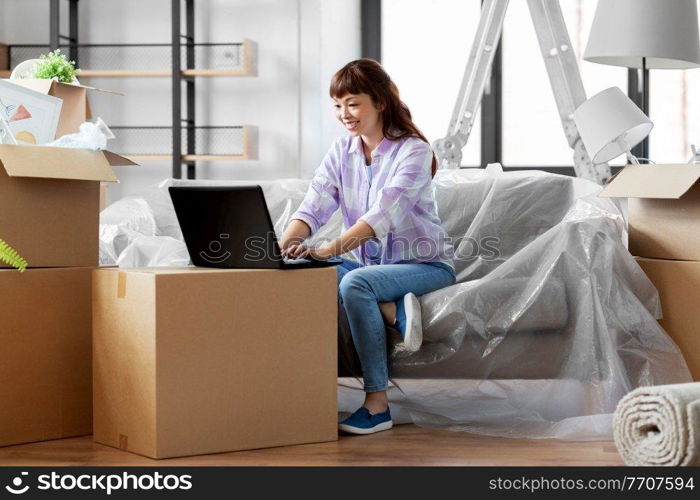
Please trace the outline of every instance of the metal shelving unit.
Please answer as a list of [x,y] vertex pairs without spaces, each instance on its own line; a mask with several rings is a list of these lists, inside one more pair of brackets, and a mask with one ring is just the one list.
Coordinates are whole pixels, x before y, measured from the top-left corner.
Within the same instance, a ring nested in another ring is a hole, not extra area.
[[[245,126],[195,126],[192,132],[185,127],[181,131],[181,155],[185,161],[211,161],[220,159],[235,160],[249,160],[255,158],[255,151],[251,149],[251,145],[254,141],[255,127]],[[116,138],[111,142],[110,147],[135,161],[172,160],[173,140],[172,126],[141,126],[137,127],[121,126],[110,126],[111,130],[115,133]],[[186,147],[189,135],[194,138],[194,147],[189,152]]]
[[[171,161],[173,177],[182,178],[184,164],[186,177],[192,180],[196,175],[196,163],[203,161],[237,161],[257,159],[257,128],[249,125],[225,126],[202,126],[195,122],[196,79],[202,77],[256,76],[257,45],[248,39],[238,43],[196,43],[194,35],[195,0],[185,0],[184,25],[186,33],[182,34],[183,20],[180,0],[171,0],[172,31],[170,43],[130,44],[80,44],[78,36],[78,0],[66,0],[69,4],[68,36],[60,33],[60,0],[50,0],[50,39],[48,45],[7,45],[10,69],[23,60],[39,57],[42,53],[60,48],[82,68],[78,78],[170,77],[172,96],[172,126],[112,126],[117,138],[109,147],[136,161]],[[8,78],[11,71],[0,71],[0,77]],[[186,85],[183,111],[182,83]]]
[[[82,67],[79,77],[84,78],[98,77],[102,78],[147,77],[168,77],[172,76],[171,57],[171,43],[130,44],[81,44],[74,48],[64,43],[57,46],[64,52],[69,53],[73,50]],[[255,76],[254,63],[256,44],[246,39],[238,43],[195,43],[194,48],[195,52],[194,65],[188,67],[186,59],[186,51],[181,48],[182,60],[182,75],[206,77],[223,76]],[[9,67],[13,68],[22,61],[38,57],[52,49],[50,45],[41,44],[7,45],[9,60]],[[9,77],[10,71],[0,71],[0,76]],[[128,61],[128,68],[113,69],[124,65],[123,61]]]

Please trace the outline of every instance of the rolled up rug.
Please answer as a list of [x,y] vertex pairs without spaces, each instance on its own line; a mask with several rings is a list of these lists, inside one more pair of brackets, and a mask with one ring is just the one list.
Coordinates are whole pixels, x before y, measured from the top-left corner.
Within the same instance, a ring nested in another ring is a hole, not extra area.
[[636,466],[677,466],[700,465],[700,383],[686,383],[681,384],[641,387],[630,392],[619,401],[613,419],[614,440],[618,451],[627,465]]

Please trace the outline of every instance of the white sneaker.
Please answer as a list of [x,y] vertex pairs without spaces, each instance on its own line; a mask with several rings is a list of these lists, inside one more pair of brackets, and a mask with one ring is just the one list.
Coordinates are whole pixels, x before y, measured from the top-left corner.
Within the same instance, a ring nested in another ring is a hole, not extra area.
[[396,346],[397,350],[411,352],[415,352],[420,349],[423,340],[421,307],[418,298],[412,293],[407,293],[403,299],[403,305],[405,316],[405,321],[397,321],[396,325],[403,335],[403,342]]

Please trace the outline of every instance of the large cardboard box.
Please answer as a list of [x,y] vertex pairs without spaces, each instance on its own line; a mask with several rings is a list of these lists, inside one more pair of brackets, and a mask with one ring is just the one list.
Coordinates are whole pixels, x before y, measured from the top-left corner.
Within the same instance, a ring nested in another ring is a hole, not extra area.
[[94,441],[153,458],[162,458],[337,440],[337,280],[335,268],[292,270],[220,270],[188,267],[184,268],[100,269],[93,273],[93,353]]
[[59,122],[56,133],[56,138],[60,137],[66,134],[78,132],[80,125],[92,117],[87,95],[89,91],[96,91],[113,94],[118,94],[118,93],[81,85],[68,84],[45,79],[19,79],[11,81],[13,83],[63,100]]
[[15,270],[0,270],[0,286],[3,296],[0,302],[0,431],[0,446],[90,434],[92,429],[91,328],[91,275],[93,268],[60,268],[56,269],[30,269],[21,273]]
[[694,380],[700,381],[700,262],[690,261],[679,261],[644,258],[636,258],[639,264],[658,290],[660,298],[663,317],[660,321],[660,325],[664,328],[680,348],[687,363]]
[[117,181],[111,166],[135,164],[129,160],[108,151],[97,151],[36,146],[0,145],[0,236],[26,259],[30,267],[94,266],[98,264],[100,181]]
[[600,196],[605,197],[629,197],[629,249],[633,255],[652,258],[682,260],[700,260],[700,186],[697,181],[700,177],[700,164],[680,164],[676,165],[628,165],[605,187]]

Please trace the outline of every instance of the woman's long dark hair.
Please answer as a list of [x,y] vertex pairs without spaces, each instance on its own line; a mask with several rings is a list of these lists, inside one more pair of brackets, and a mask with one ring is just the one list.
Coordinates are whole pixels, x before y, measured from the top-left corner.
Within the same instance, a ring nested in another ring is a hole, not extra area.
[[[401,101],[397,87],[383,68],[377,61],[367,58],[362,58],[348,63],[335,74],[331,81],[329,94],[333,98],[341,98],[348,94],[358,94],[365,93],[369,95],[376,106],[381,107],[382,129],[384,137],[395,140],[408,136],[415,136],[429,144],[426,138],[413,122],[410,111],[407,105]],[[437,169],[437,160],[433,154],[431,176],[434,176]]]

